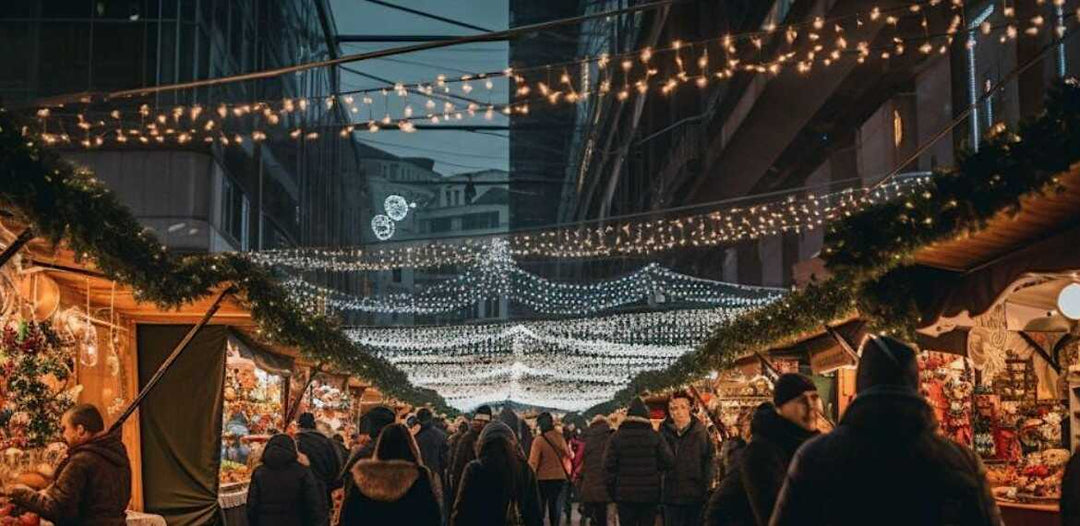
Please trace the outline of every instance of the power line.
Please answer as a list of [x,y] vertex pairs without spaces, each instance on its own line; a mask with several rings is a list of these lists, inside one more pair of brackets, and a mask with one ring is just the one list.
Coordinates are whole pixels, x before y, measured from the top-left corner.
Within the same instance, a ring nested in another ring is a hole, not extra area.
[[492,30],[471,24],[419,10],[397,5],[381,0],[365,0],[371,3],[392,9],[402,11],[422,17],[447,23],[456,26],[483,32],[492,32]]
[[[115,91],[102,95],[106,99],[141,96],[162,92],[196,88],[277,77],[286,74],[390,56],[463,44],[503,40],[523,34],[532,33],[566,25],[577,24],[590,19],[607,17],[656,9],[678,3],[685,3],[693,0],[659,0],[654,2],[618,9],[522,26],[506,30],[459,37],[449,41],[429,42],[337,57],[330,59],[241,74],[187,82]],[[85,92],[52,98],[58,100],[68,97],[78,101],[86,97]]]

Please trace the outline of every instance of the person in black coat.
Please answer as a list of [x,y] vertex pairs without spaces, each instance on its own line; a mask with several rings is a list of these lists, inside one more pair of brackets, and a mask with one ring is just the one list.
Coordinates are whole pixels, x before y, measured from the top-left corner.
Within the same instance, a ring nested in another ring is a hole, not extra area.
[[613,431],[606,417],[598,415],[593,420],[584,433],[585,446],[583,450],[582,466],[578,481],[582,506],[582,515],[590,520],[590,524],[598,526],[607,526],[607,507],[612,500],[607,490],[603,468],[603,460]]
[[484,405],[476,409],[468,431],[457,441],[453,455],[453,463],[450,471],[449,484],[456,494],[463,473],[467,465],[476,458],[476,444],[481,432],[492,420],[492,410],[490,406]]
[[360,431],[371,439],[364,445],[352,454],[345,464],[341,475],[343,488],[342,495],[343,500],[348,499],[355,490],[355,482],[351,475],[353,467],[359,460],[373,458],[377,440],[384,428],[394,423],[396,419],[396,415],[393,410],[388,407],[379,405],[366,412],[360,419]]
[[420,425],[420,431],[414,436],[419,448],[422,464],[430,470],[435,478],[436,492],[442,502],[449,504],[449,499],[444,495],[442,483],[449,454],[448,438],[444,432],[434,425],[432,410],[424,407],[417,412],[416,417]]
[[513,430],[501,422],[495,422],[486,426],[478,437],[476,445],[477,458],[470,462],[464,470],[449,521],[450,526],[503,526],[509,524],[523,524],[527,526],[542,526],[543,518],[537,479],[524,457]]
[[310,413],[302,413],[297,421],[299,430],[296,436],[297,449],[308,458],[311,470],[322,487],[328,507],[332,501],[330,493],[341,486],[342,479],[341,475],[343,460],[339,448],[331,438],[316,430],[316,423],[314,415]]
[[254,470],[249,485],[246,508],[248,524],[252,526],[322,526],[328,523],[327,507],[322,486],[316,479],[310,469],[300,464],[295,443],[288,435],[277,434],[268,441],[261,456],[261,464]]
[[801,445],[816,434],[814,408],[820,400],[817,396],[816,388],[810,378],[790,372],[781,376],[775,384],[773,402],[761,404],[755,411],[751,423],[751,440],[740,453],[739,460],[729,470],[710,500],[706,514],[708,524],[714,526],[767,526],[789,465],[795,453]]
[[1080,448],[1071,457],[1065,469],[1062,482],[1060,503],[1061,519],[1062,526],[1080,526]]
[[622,526],[653,526],[661,496],[661,478],[663,473],[672,467],[674,459],[669,444],[653,429],[644,401],[635,397],[629,406],[628,415],[609,441],[604,460],[605,485],[617,505],[619,521]]
[[702,514],[714,473],[715,446],[704,424],[693,415],[694,401],[687,392],[674,392],[669,401],[669,418],[662,427],[661,432],[673,452],[674,468],[665,474],[662,500],[666,526],[697,526],[701,524]]
[[337,524],[341,526],[396,524],[438,526],[441,522],[441,510],[435,490],[431,471],[421,464],[418,447],[407,427],[401,424],[392,424],[383,429],[377,441],[374,458],[360,459],[355,463],[350,472],[355,488],[343,502],[340,518]]
[[891,337],[869,337],[864,344],[856,377],[856,396],[835,430],[805,444],[796,454],[774,512],[773,525],[932,525],[1002,525],[999,511],[991,494],[983,465],[974,452],[939,435],[933,411],[920,394],[916,351]]

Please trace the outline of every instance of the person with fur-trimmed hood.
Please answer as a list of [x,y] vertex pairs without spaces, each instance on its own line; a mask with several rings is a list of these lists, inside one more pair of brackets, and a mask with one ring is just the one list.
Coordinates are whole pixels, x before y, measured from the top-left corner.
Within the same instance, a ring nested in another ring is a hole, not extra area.
[[606,417],[602,415],[596,415],[584,433],[584,447],[582,451],[582,466],[578,476],[578,481],[582,506],[582,515],[590,520],[590,525],[607,526],[607,507],[612,500],[605,484],[603,465],[604,456],[613,431]]
[[373,458],[358,460],[349,472],[356,490],[343,502],[339,526],[375,524],[399,524],[438,526],[442,520],[441,511],[435,490],[432,472],[420,462],[420,454],[416,443],[408,428],[401,424],[391,424],[383,429],[378,439]]
[[626,418],[610,439],[603,462],[606,488],[617,505],[620,526],[653,526],[661,498],[662,474],[672,468],[674,460],[670,447],[657,431],[653,429],[645,402],[638,396],[631,401]]
[[494,422],[485,427],[478,437],[475,449],[477,458],[469,463],[464,471],[450,517],[449,526],[508,526],[513,525],[542,526],[543,518],[536,476],[528,464],[512,430],[502,422]]
[[871,336],[863,345],[856,378],[856,395],[835,430],[810,441],[800,448],[791,465],[770,523],[775,526],[856,525],[935,525],[998,526],[1002,523],[999,511],[991,494],[983,465],[973,450],[939,435],[933,410],[919,392],[919,376],[916,351],[900,341],[885,336]]

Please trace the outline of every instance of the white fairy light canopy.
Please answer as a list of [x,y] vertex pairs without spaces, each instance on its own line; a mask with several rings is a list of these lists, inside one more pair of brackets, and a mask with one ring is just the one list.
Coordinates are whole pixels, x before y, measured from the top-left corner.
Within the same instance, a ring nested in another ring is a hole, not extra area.
[[536,313],[550,315],[571,315],[594,314],[644,301],[655,304],[682,303],[733,308],[762,306],[784,294],[784,289],[743,285],[697,278],[675,272],[653,263],[620,278],[585,284],[555,282],[524,270],[515,264],[506,241],[496,240],[486,254],[461,275],[431,285],[414,292],[406,292],[374,297],[358,297],[316,285],[297,277],[285,283],[297,296],[309,302],[323,304],[332,310],[342,312],[366,312],[396,314],[441,314],[466,309],[486,299],[503,297]]
[[385,328],[367,327],[348,330],[350,338],[404,370],[414,384],[435,389],[452,405],[462,410],[470,410],[481,404],[510,401],[530,405],[566,410],[582,410],[608,399],[639,372],[664,368],[695,348],[717,326],[750,309],[737,307],[627,314],[559,320],[483,325],[461,325],[434,327]]

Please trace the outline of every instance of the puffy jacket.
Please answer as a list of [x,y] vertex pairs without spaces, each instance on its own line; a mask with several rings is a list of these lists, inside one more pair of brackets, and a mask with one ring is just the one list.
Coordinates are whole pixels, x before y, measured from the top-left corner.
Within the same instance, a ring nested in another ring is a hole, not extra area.
[[476,444],[479,438],[480,433],[486,423],[473,421],[470,425],[470,429],[457,441],[453,455],[453,462],[450,470],[449,479],[449,483],[453,489],[458,487],[465,468],[471,461],[476,459]]
[[246,509],[249,526],[320,526],[328,523],[328,509],[322,484],[316,480],[311,470],[298,462],[296,448],[292,439],[285,435],[275,435],[267,444],[261,459],[262,463],[253,473],[249,486]]
[[673,457],[670,447],[658,432],[654,431],[648,418],[632,416],[627,417],[610,439],[604,461],[605,484],[609,493],[615,502],[638,503],[660,503],[662,473],[673,466]]
[[607,420],[601,418],[594,421],[585,432],[585,445],[582,456],[582,466],[580,480],[581,501],[585,503],[601,503],[612,502],[605,482],[603,461],[612,434],[612,430]]
[[57,468],[55,482],[42,491],[16,490],[11,496],[14,503],[51,521],[58,526],[122,526],[126,524],[126,510],[130,499],[131,471],[126,449],[118,432],[99,437],[70,449],[67,455]]
[[341,487],[343,466],[344,460],[341,455],[341,451],[334,441],[317,431],[304,429],[297,433],[295,438],[298,450],[310,460],[310,469],[317,479],[323,486],[329,502],[329,495],[335,489]]
[[562,434],[555,430],[550,430],[536,438],[533,442],[529,458],[529,465],[536,473],[537,479],[542,481],[551,480],[568,480],[563,459],[569,462],[572,458],[572,454]]
[[441,522],[441,510],[434,490],[431,472],[424,466],[404,460],[381,461],[364,458],[355,463],[350,473],[355,489],[343,503],[339,526],[389,524],[438,526]]
[[859,393],[834,431],[810,441],[799,450],[790,468],[771,523],[775,525],[866,525],[1001,525],[1000,514],[990,492],[983,465],[971,450],[938,435],[932,410],[922,397],[913,391],[881,386]]
[[1080,526],[1080,449],[1071,456],[1071,457],[1066,467],[1062,482],[1060,506],[1061,514],[1062,526]]
[[[449,522],[449,526],[502,526],[506,525],[507,511],[512,497],[493,466],[489,466],[484,459],[470,461],[463,473]],[[542,526],[543,514],[540,502],[537,479],[523,458],[519,459],[520,465],[520,477],[518,481],[519,494],[513,497],[521,517],[527,526]]]
[[431,423],[421,424],[421,429],[415,437],[422,459],[422,464],[438,477],[442,476],[447,465],[449,447],[446,434]]
[[751,441],[741,451],[710,499],[706,514],[707,524],[714,526],[764,526],[768,524],[790,462],[798,448],[815,434],[780,416],[771,403],[764,403],[756,409],[751,422]]
[[666,422],[662,429],[663,436],[672,450],[674,458],[674,468],[666,473],[664,481],[662,502],[668,504],[699,504],[705,502],[709,486],[712,482],[714,470],[715,448],[705,426],[696,418],[692,418],[688,428],[682,433],[676,430],[673,422]]

